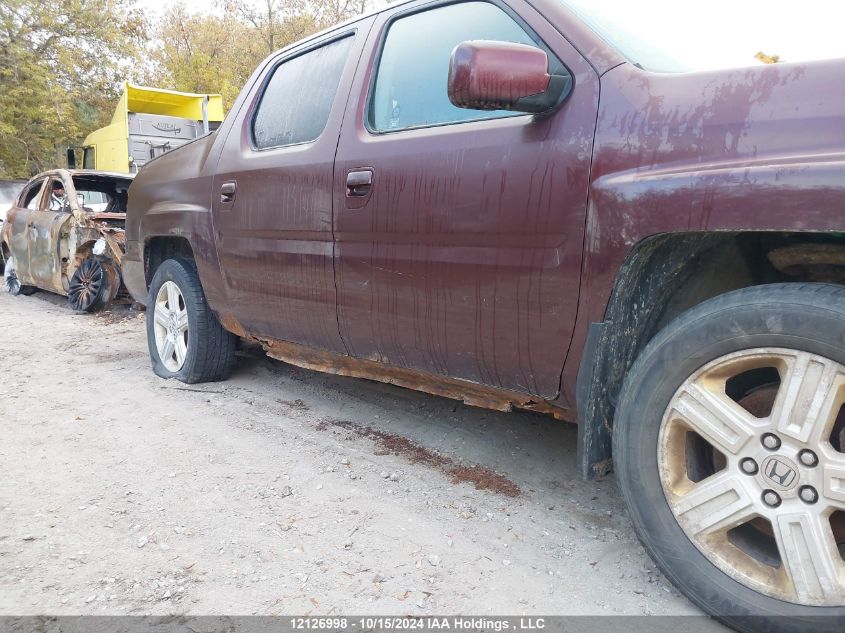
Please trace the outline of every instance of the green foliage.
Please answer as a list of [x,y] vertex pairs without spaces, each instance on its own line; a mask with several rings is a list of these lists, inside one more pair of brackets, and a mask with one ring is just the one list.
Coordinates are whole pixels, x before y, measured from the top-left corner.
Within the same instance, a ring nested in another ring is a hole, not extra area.
[[158,22],[155,29],[159,43],[152,47],[150,58],[153,63],[146,80],[149,85],[193,92],[218,92],[223,95],[225,108],[230,108],[239,92],[259,63],[271,53],[313,33],[365,11],[370,0],[219,0],[207,14],[191,14],[182,3],[172,4]]
[[0,178],[24,177],[65,164],[65,148],[80,145],[87,134],[109,122],[125,80],[149,86],[199,93],[221,93],[227,110],[256,67],[268,54],[308,35],[364,11],[371,0],[219,0],[204,13],[193,12],[177,0],[156,20],[144,19],[134,0],[0,0]]
[[132,0],[68,0],[58,3],[41,0],[3,0],[0,4],[0,177],[27,177],[37,172],[63,164],[64,148],[78,143],[92,129],[108,119],[120,80],[132,67],[130,53],[145,40],[145,25]]

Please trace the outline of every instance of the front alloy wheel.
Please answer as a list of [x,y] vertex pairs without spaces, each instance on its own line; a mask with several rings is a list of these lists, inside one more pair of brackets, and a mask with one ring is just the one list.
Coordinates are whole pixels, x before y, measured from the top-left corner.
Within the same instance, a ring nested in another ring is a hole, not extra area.
[[845,546],[845,454],[841,453],[845,419],[842,408],[845,397],[845,366],[818,355],[780,348],[757,348],[731,354],[712,361],[685,381],[669,403],[660,430],[658,466],[664,492],[674,515],[687,536],[706,557],[729,576],[769,596],[802,605],[836,606],[845,603],[845,577],[843,561]]
[[700,608],[740,631],[776,633],[838,632],[845,617],[845,288],[835,285],[795,283],[753,287],[715,297],[678,316],[650,341],[629,371],[620,394],[614,422],[613,453],[616,476],[640,540],[666,576]]
[[69,283],[68,294],[68,302],[72,309],[78,312],[93,312],[104,309],[112,298],[113,286],[117,283],[114,268],[109,264],[96,258],[86,258],[73,274]]

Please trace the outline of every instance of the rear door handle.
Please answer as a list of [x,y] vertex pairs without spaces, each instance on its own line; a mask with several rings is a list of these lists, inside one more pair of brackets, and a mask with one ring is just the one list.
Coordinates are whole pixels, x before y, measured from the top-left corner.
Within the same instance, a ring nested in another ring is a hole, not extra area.
[[230,181],[222,184],[220,190],[220,202],[223,204],[231,204],[234,200],[235,195],[237,187],[237,183],[234,181]]
[[363,197],[369,195],[373,182],[373,171],[369,169],[364,170],[357,170],[349,172],[347,178],[347,197]]

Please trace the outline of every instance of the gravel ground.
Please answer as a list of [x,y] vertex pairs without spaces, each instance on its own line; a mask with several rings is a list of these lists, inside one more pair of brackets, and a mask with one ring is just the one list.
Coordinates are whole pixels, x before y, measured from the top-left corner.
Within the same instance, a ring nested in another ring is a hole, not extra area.
[[30,297],[0,296],[3,329],[0,347],[0,412],[4,437],[0,443],[0,614],[454,614],[693,614],[699,612],[662,577],[638,544],[612,479],[590,485],[581,481],[576,472],[576,428],[532,413],[500,414],[370,381],[323,375],[273,361],[254,349],[243,350],[233,377],[225,383],[190,386],[155,378],[148,363],[143,315],[124,308],[98,316],[72,314],[62,298],[40,292]]

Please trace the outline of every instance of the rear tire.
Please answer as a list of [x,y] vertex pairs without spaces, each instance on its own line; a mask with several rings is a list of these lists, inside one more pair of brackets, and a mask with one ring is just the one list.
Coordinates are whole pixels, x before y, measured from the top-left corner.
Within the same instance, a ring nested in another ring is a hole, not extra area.
[[16,272],[14,258],[10,255],[5,263],[4,270],[4,286],[8,293],[13,296],[22,295],[26,296],[31,295],[37,291],[37,287],[21,284]]
[[162,378],[174,378],[187,384],[224,380],[230,375],[234,362],[234,355],[237,338],[222,327],[206,300],[194,262],[187,259],[171,259],[163,262],[156,272],[150,286],[147,308],[147,334],[149,351],[154,372]]
[[797,633],[840,631],[845,617],[845,531],[839,521],[845,502],[837,484],[845,478],[844,418],[845,380],[845,288],[835,285],[795,283],[750,288],[728,293],[700,304],[673,321],[649,343],[627,375],[617,409],[613,433],[615,472],[638,536],[661,570],[696,605],[735,629],[752,632]]

